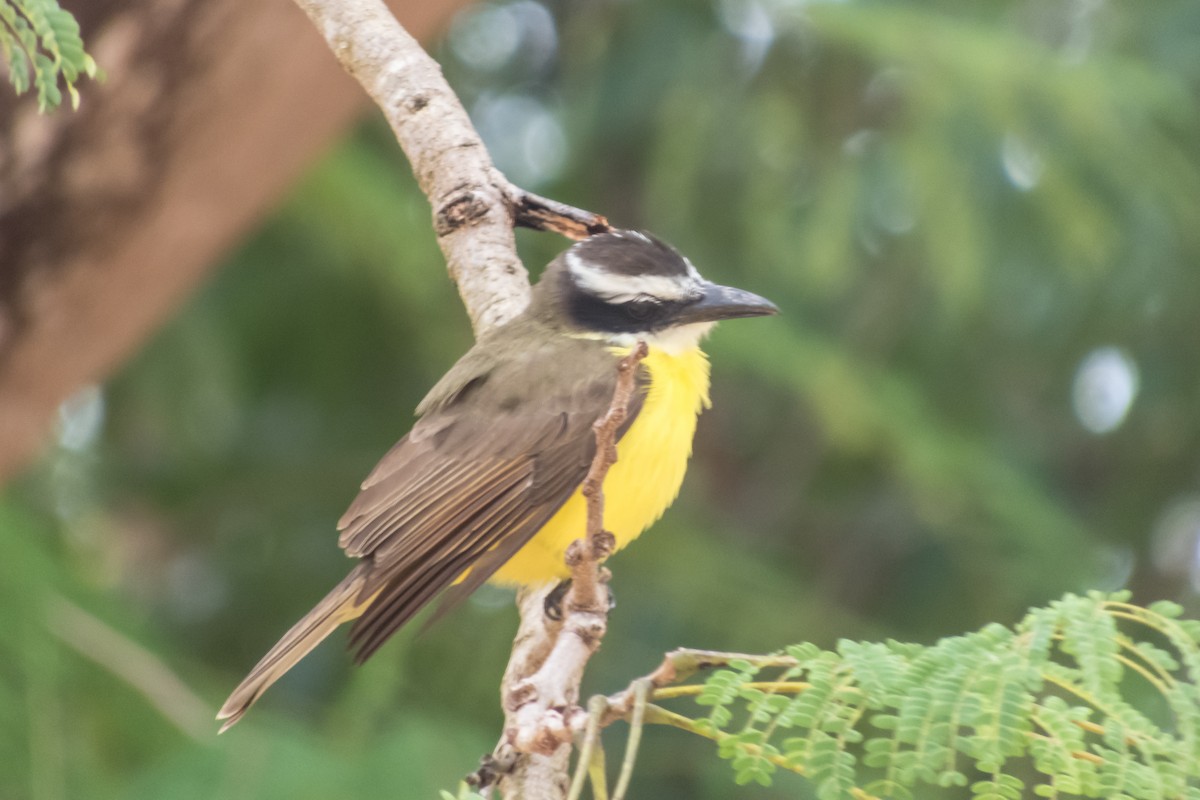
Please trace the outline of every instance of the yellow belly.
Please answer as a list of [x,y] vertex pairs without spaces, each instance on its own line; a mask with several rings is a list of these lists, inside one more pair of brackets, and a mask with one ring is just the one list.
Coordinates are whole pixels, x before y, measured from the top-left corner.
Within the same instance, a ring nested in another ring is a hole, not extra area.
[[[618,550],[634,539],[661,516],[678,494],[690,456],[698,412],[708,406],[709,364],[703,352],[698,347],[674,356],[653,348],[642,362],[650,374],[649,389],[640,413],[618,443],[618,458],[605,479],[605,528],[615,535]],[[564,563],[565,547],[586,533],[586,501],[577,490],[553,518],[512,558],[491,577],[492,582],[523,585],[549,582],[569,575]]]

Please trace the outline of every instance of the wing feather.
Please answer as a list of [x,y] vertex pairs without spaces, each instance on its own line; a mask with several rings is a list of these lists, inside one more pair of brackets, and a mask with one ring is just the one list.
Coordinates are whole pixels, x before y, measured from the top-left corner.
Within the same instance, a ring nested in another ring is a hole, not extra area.
[[342,535],[347,541],[342,545],[348,554],[355,556],[375,554],[377,559],[387,557],[380,550],[394,550],[426,532],[434,520],[474,494],[485,498],[492,482],[503,477],[505,471],[512,468],[514,463],[494,460],[486,464],[446,460],[429,471],[437,476],[436,481],[422,481],[415,487],[404,486],[393,492],[388,502],[353,520]]
[[[608,408],[616,382],[616,359],[602,342],[575,338],[525,315],[486,336],[450,370],[417,409],[422,418],[375,466],[339,523],[339,544],[361,563],[335,589],[286,634],[233,693],[219,715],[231,725],[276,680],[341,623],[355,618],[350,640],[361,663],[389,637],[441,592],[443,602],[431,622],[459,603],[527,543],[574,493],[588,470],[595,448],[592,424]],[[637,416],[643,403],[646,374],[639,372],[642,391],[635,393],[622,434]]]
[[[361,662],[441,592],[444,599],[435,619],[467,596],[528,542],[571,496],[584,478],[596,448],[591,424],[607,410],[616,382],[616,359],[602,343],[556,335],[548,340],[541,330],[527,347],[516,346],[502,357],[473,351],[463,358],[420,406],[426,415],[376,466],[339,524],[339,542],[349,555],[362,558],[367,571],[363,597],[374,597],[352,628],[351,644]],[[645,391],[636,392],[622,434],[639,413]],[[547,372],[546,364],[562,365]]]
[[[474,539],[475,532],[487,514],[510,502],[527,504],[526,491],[529,481],[529,463],[507,462],[508,469],[502,472],[485,484],[475,486],[461,494],[456,503],[443,504],[436,513],[426,516],[411,529],[399,534],[376,551],[375,558],[377,565],[422,558],[436,548],[470,547]],[[444,543],[445,533],[459,531],[458,537]]]
[[[385,485],[379,485],[379,481],[365,482],[359,494],[338,522],[338,530],[342,532],[338,543],[345,549],[357,531],[354,521],[371,516],[384,507],[401,504],[406,496],[419,494],[429,486],[437,483],[448,472],[456,468],[457,464],[452,460],[444,460],[431,464],[422,462],[418,459],[411,459],[408,464],[411,474],[397,477]],[[398,444],[408,447],[407,436]],[[396,474],[394,469],[390,474]]]
[[[471,579],[475,571],[474,564],[503,538],[524,527],[536,532],[541,523],[528,516],[530,512],[523,504],[519,493],[514,492],[504,501],[484,510],[486,517],[473,521],[470,540],[461,543],[455,552],[443,554],[436,562],[417,574],[405,574],[394,577],[351,629],[350,645],[356,648],[356,660],[361,662],[377,649],[391,634],[408,621],[436,595],[469,570]],[[521,525],[523,513],[527,517]]]

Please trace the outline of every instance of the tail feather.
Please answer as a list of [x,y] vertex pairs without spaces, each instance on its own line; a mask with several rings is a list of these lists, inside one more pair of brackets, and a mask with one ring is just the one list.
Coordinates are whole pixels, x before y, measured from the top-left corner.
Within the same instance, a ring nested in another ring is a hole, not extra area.
[[361,566],[352,572],[283,636],[280,640],[258,663],[232,693],[217,715],[217,719],[225,721],[219,732],[223,732],[236,723],[265,691],[341,624],[360,616],[374,597],[359,598],[365,583],[365,571]]

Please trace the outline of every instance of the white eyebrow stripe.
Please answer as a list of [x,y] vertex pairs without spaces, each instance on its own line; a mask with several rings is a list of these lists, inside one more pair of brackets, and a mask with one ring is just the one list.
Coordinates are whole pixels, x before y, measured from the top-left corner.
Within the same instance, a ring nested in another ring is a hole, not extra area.
[[609,234],[615,237],[625,239],[636,239],[646,244],[653,244],[649,237],[639,231],[633,230],[614,230]]
[[660,275],[625,275],[611,273],[584,260],[575,253],[567,252],[566,257],[567,265],[577,285],[588,292],[615,302],[625,302],[641,295],[647,295],[664,300],[679,300],[696,297],[704,292],[698,276],[675,277]]

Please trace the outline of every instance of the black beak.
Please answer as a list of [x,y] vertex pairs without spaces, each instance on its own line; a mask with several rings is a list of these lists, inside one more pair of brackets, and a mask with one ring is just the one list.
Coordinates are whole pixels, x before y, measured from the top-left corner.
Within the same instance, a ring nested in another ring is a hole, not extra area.
[[685,323],[718,321],[727,319],[763,316],[776,314],[780,311],[773,303],[755,294],[739,289],[706,282],[704,286],[704,294],[700,299],[678,311],[677,321]]

